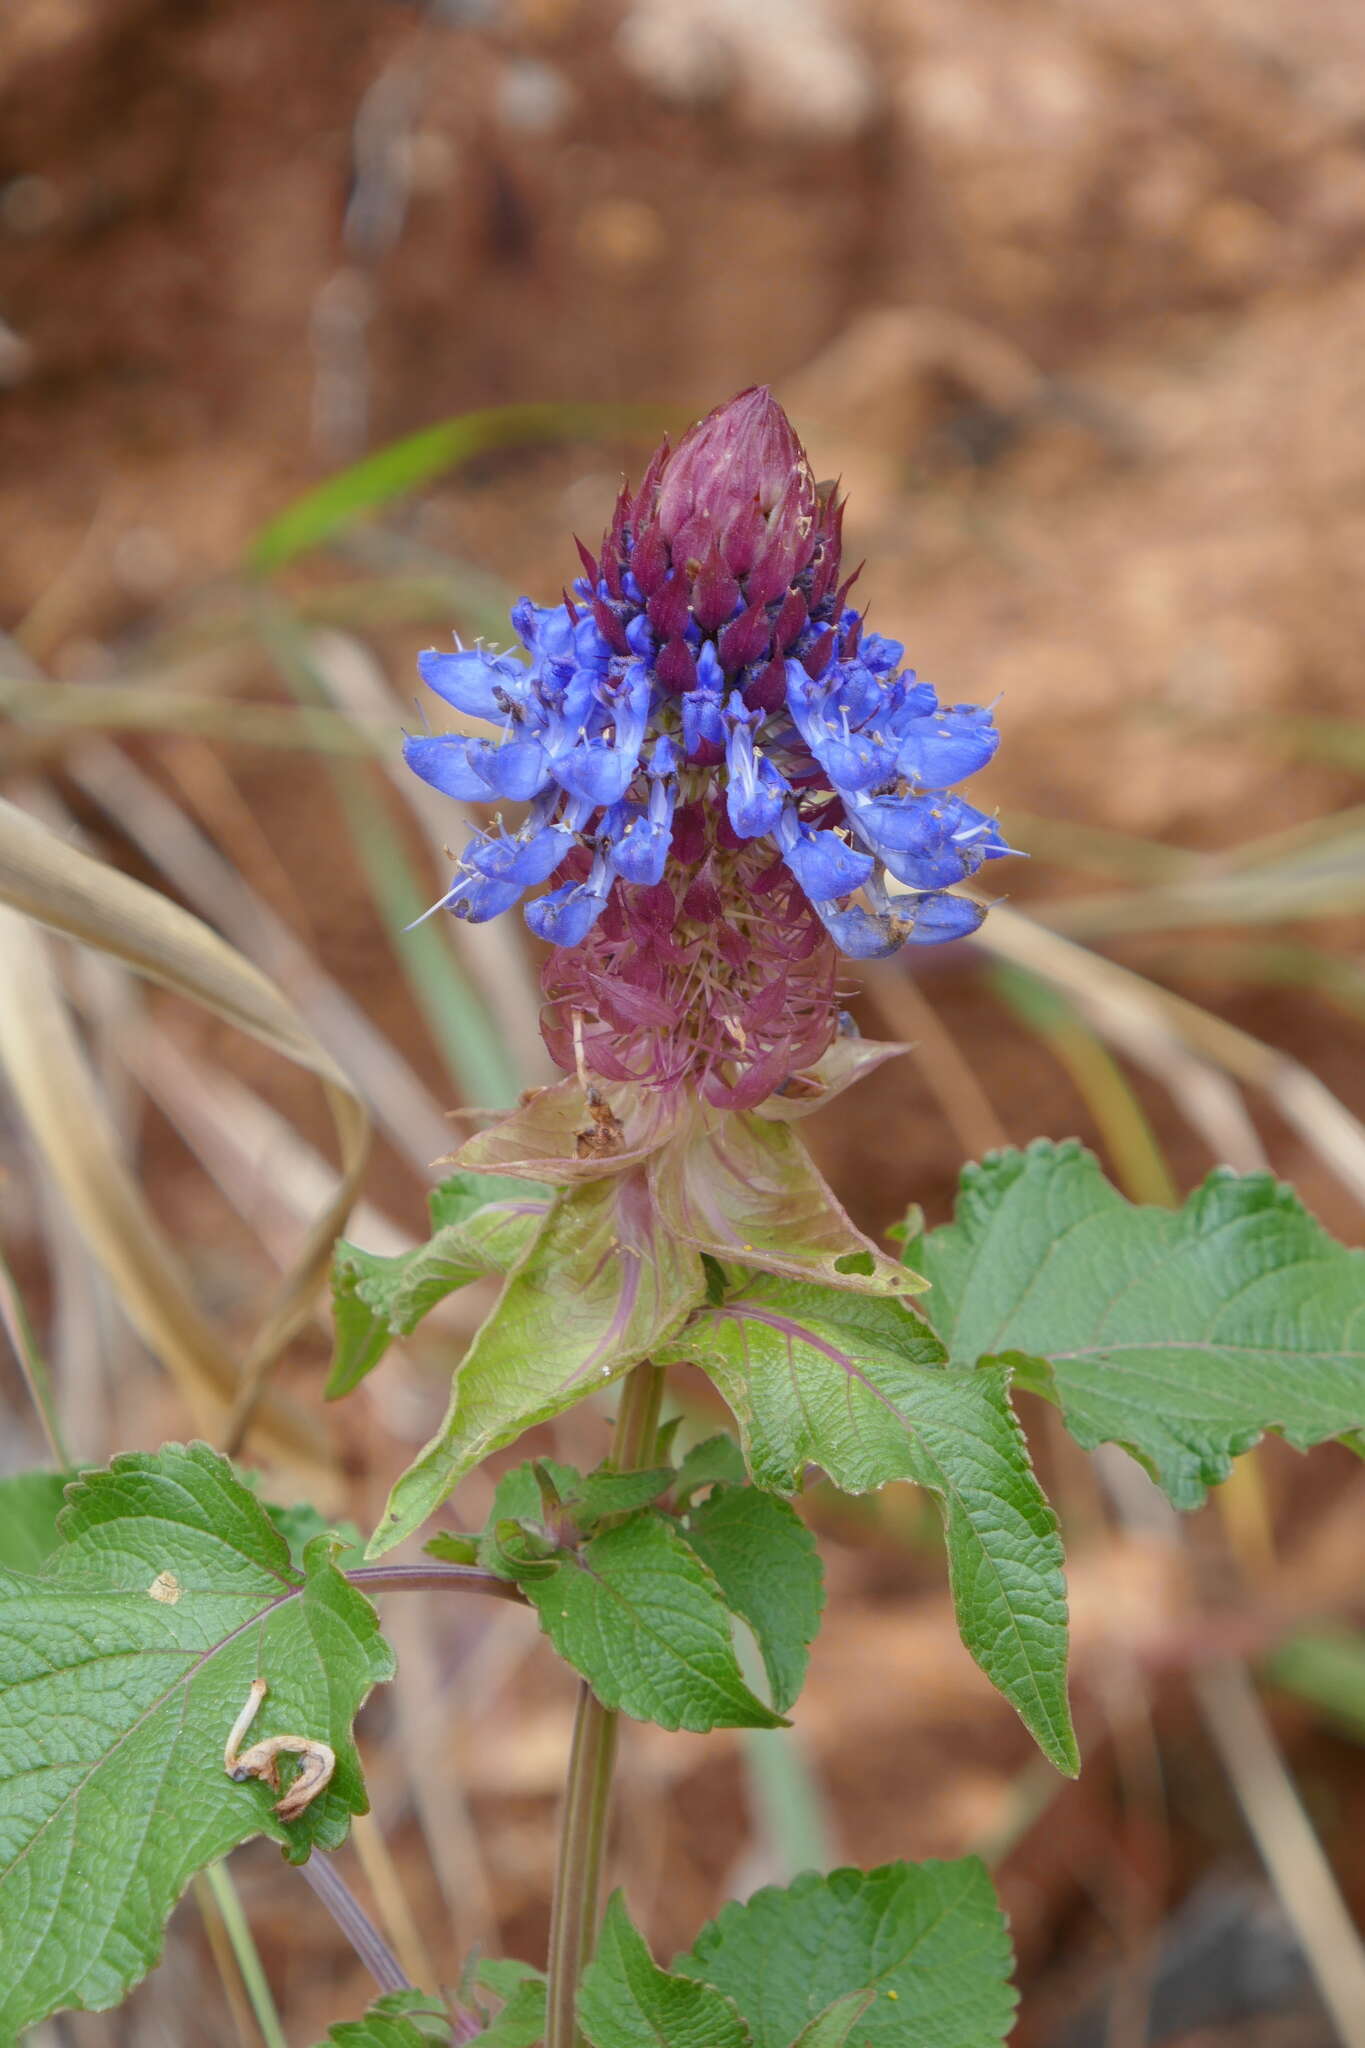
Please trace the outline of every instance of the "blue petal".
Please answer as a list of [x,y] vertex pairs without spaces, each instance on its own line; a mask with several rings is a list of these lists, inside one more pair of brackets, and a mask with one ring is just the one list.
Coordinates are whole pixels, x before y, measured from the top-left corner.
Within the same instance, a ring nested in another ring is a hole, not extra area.
[[818,740],[822,740],[828,728],[824,710],[827,691],[811,680],[800,661],[790,657],[784,662],[787,704],[799,732],[812,748]]
[[732,829],[742,838],[757,838],[773,831],[791,794],[789,785],[769,760],[755,749],[752,730],[759,714],[748,712],[739,693],[732,694],[726,716],[727,812]]
[[[527,905],[524,915],[529,926],[537,936],[552,944],[571,946],[580,943],[597,920],[605,906],[611,881],[603,863],[595,863],[593,875],[585,882],[566,884]],[[600,884],[595,879],[599,866],[603,870]]]
[[568,753],[599,719],[596,677],[590,669],[578,669],[568,672],[567,681],[556,687],[542,681],[540,699],[545,723],[544,742],[552,755]]
[[986,914],[985,907],[960,896],[937,893],[903,901],[907,911],[913,913],[913,927],[908,934],[909,943],[930,944],[941,943],[969,935],[979,927]]
[[514,883],[518,891],[535,886],[548,879],[574,844],[574,835],[558,826],[547,826],[528,834],[476,840],[465,851],[464,860],[486,878]]
[[[471,923],[481,923],[492,919],[513,906],[520,898],[522,890],[516,883],[486,877],[462,865],[455,875],[450,891],[435,908],[444,907],[457,917]],[[465,860],[469,857],[470,849],[466,849]]]
[[990,711],[980,706],[957,706],[916,721],[903,732],[897,756],[897,773],[929,789],[943,789],[968,777],[989,763],[1000,741]]
[[402,753],[408,766],[425,781],[444,794],[465,801],[486,801],[491,792],[486,778],[476,770],[470,760],[470,749],[476,745],[487,749],[490,743],[485,740],[475,742],[464,735],[417,735],[405,737]]
[[813,751],[834,784],[842,792],[857,792],[887,781],[896,774],[896,754],[873,734],[865,732],[829,734],[810,742]]
[[873,913],[856,906],[843,909],[817,901],[814,906],[825,928],[841,952],[852,958],[866,959],[886,957],[898,950],[907,935],[903,924],[891,913]]
[[680,762],[680,756],[676,741],[668,733],[659,735],[652,751],[649,767],[649,774],[655,778],[662,778],[674,774]]
[[914,729],[917,719],[935,713],[939,710],[937,694],[930,684],[917,681],[913,671],[909,671],[887,687],[878,722],[879,728],[888,740],[898,740]]
[[580,616],[573,630],[573,657],[578,664],[596,671],[604,669],[611,657],[612,649],[602,634],[593,615]]
[[904,656],[904,644],[877,634],[864,633],[860,639],[858,653],[862,662],[875,673],[889,673],[899,668]]
[[634,654],[640,659],[647,662],[653,659],[656,649],[656,642],[647,617],[640,612],[626,625],[625,636],[628,644]]
[[942,807],[932,798],[911,796],[856,800],[848,805],[850,819],[869,845],[885,860],[893,853],[922,853],[936,850],[949,836],[952,826],[946,821]]
[[880,737],[892,697],[885,682],[860,661],[835,665],[824,680],[828,690],[825,708],[826,718],[832,731],[840,731],[845,723],[856,729],[867,726]]
[[655,885],[662,879],[671,843],[671,823],[652,819],[639,805],[617,806],[604,825],[604,836],[612,840],[608,858],[613,869],[624,880],[635,884]]
[[636,665],[618,690],[598,694],[599,711],[614,724],[614,737],[609,740],[599,733],[583,736],[571,750],[555,759],[554,775],[564,789],[597,805],[608,806],[622,800],[636,774],[648,717],[650,688],[644,665]]
[[724,673],[713,641],[708,639],[700,647],[697,656],[698,688],[707,692],[721,692],[724,687]]
[[528,650],[554,661],[569,662],[574,658],[574,627],[564,606],[539,607],[526,597],[521,597],[512,608],[511,619],[514,629]]
[[[475,742],[470,753],[471,762],[486,776],[489,788],[497,795],[509,801],[526,801],[538,794],[549,779],[550,765],[545,749],[536,738],[508,740],[502,745]],[[486,755],[474,750],[481,744],[488,748]]]
[[705,744],[714,747],[724,746],[725,734],[719,693],[699,687],[684,694],[681,699],[681,707],[684,747],[688,757],[695,756]]
[[635,765],[613,748],[599,741],[588,740],[581,743],[555,764],[555,777],[565,790],[597,806],[611,806],[623,797],[633,777]]
[[802,826],[794,841],[784,852],[784,861],[808,898],[817,903],[844,897],[863,885],[872,872],[874,863],[871,857],[852,848],[836,833],[830,830],[813,831],[809,826]]
[[493,656],[478,648],[448,653],[429,648],[418,655],[418,669],[425,684],[461,712],[499,722],[506,719],[509,701],[523,702],[531,673],[521,661],[505,656]]
[[944,801],[945,812],[950,822],[952,843],[957,847],[975,853],[979,860],[1019,854],[1002,837],[997,820],[954,794]]
[[727,784],[726,797],[727,814],[732,828],[739,837],[749,839],[758,838],[773,831],[791,794],[790,786],[767,757],[759,753],[737,778],[733,773]]
[[924,891],[940,890],[961,882],[975,872],[981,863],[980,857],[973,858],[963,849],[950,843],[938,849],[921,853],[889,851],[883,853],[884,865],[890,873],[909,888]]

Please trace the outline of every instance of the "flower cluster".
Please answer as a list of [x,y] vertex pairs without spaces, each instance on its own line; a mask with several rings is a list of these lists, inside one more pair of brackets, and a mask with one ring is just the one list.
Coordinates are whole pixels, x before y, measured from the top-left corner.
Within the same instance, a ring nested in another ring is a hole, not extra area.
[[443,906],[475,922],[494,917],[549,881],[524,911],[531,929],[558,949],[546,970],[548,1043],[563,1065],[582,1061],[611,1080],[698,1081],[712,1100],[751,1104],[824,1051],[834,1032],[836,954],[866,958],[971,932],[982,909],[949,890],[1007,849],[993,820],[951,790],[992,758],[998,738],[988,709],[940,706],[933,688],[901,669],[902,646],[864,630],[840,571],[841,502],[817,484],[788,420],[765,389],[743,393],[656,454],[637,492],[623,491],[598,557],[580,545],[584,574],[555,608],[519,601],[511,620],[528,659],[476,649],[420,657],[423,680],[458,711],[499,725],[498,739],[451,733],[409,737],[407,762],[436,789],[468,802],[528,806],[510,831],[499,818],[466,846]]

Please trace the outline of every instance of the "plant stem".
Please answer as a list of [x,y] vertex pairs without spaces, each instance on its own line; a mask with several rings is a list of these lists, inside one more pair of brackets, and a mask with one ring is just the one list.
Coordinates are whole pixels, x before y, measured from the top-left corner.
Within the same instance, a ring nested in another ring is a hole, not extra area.
[[260,2037],[245,1990],[234,1951],[214,1895],[207,1882],[204,1871],[199,1871],[193,1878],[192,1885],[204,1930],[231,2018],[239,2048],[260,2048]]
[[384,1938],[349,1889],[330,1856],[316,1848],[306,1863],[298,1866],[300,1873],[330,1914],[383,1993],[410,1988],[410,1979]]
[[[596,1937],[602,1872],[619,1715],[603,1707],[585,1682],[580,1687],[566,1786],[550,1930],[545,2048],[582,2048],[575,2012],[579,1978],[592,1954]],[[648,1467],[652,1459],[663,1387],[663,1370],[645,1362],[631,1370],[625,1381],[610,1463],[620,1472]]]
[[484,1593],[492,1597],[525,1603],[525,1596],[516,1584],[478,1566],[433,1561],[408,1565],[382,1566],[361,1566],[342,1573],[348,1582],[369,1593],[410,1590],[429,1591],[462,1589]]
[[262,1963],[233,1882],[224,1862],[220,1860],[207,1866],[204,1873],[206,1882],[222,1917],[257,2024],[267,2048],[288,2048],[277,2010]]

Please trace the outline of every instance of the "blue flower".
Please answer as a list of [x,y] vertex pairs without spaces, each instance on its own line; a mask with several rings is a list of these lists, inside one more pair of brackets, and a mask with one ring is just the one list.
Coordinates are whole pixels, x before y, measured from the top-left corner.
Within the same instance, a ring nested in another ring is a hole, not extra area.
[[567,883],[528,904],[526,911],[527,922],[536,935],[556,945],[572,947],[581,943],[604,910],[613,881],[613,871],[606,858],[599,853],[586,880]]
[[531,674],[522,663],[511,657],[490,657],[478,648],[448,654],[429,649],[418,656],[418,669],[425,684],[461,712],[499,722],[508,716],[513,706],[522,703]]
[[732,828],[741,839],[760,838],[773,832],[791,795],[790,786],[768,758],[754,748],[753,727],[762,722],[762,712],[747,710],[741,694],[734,692],[725,713],[727,786],[726,793],[727,814]]
[[[582,945],[614,899],[620,906],[603,931],[630,925],[630,890],[653,891],[644,924],[656,949],[669,929],[668,884],[680,961],[689,959],[695,931],[726,918],[727,887],[754,930],[753,905],[789,903],[763,892],[796,891],[784,959],[827,939],[855,958],[964,935],[980,923],[981,907],[949,892],[1009,851],[992,817],[963,800],[956,787],[991,761],[999,741],[990,708],[940,704],[934,688],[904,669],[901,644],[865,630],[840,581],[840,505],[816,484],[788,422],[765,392],[748,392],[694,429],[673,453],[659,451],[638,493],[624,492],[598,558],[581,549],[585,572],[558,606],[519,599],[511,619],[523,655],[478,647],[420,655],[422,679],[458,713],[496,726],[497,736],[418,733],[404,742],[409,766],[436,789],[467,804],[530,806],[523,820],[475,831],[442,904],[472,922],[494,916],[547,883],[525,912],[533,932],[561,949]],[[735,930],[727,942],[736,963],[744,950]]]

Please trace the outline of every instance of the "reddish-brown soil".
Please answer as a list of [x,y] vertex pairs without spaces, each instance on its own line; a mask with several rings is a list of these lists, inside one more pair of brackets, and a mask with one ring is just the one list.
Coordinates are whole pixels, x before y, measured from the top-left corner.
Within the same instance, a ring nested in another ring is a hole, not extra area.
[[[242,552],[263,521],[324,472],[385,441],[470,408],[523,400],[649,401],[680,421],[754,379],[776,385],[825,473],[843,475],[863,596],[950,698],[1000,699],[1005,744],[985,790],[1036,857],[1004,884],[1025,909],[1120,886],[1060,834],[1073,825],[1217,853],[1360,803],[1365,522],[1365,12],[1354,1],[830,0],[815,82],[789,41],[796,5],[735,7],[732,44],[697,0],[674,10],[712,60],[708,92],[681,98],[623,55],[624,0],[525,0],[420,13],[390,0],[9,0],[0,31],[0,624],[56,680],[123,675],[208,611],[237,603]],[[1055,1786],[954,1638],[937,1539],[914,1496],[809,1502],[828,1554],[832,1600],[795,1735],[827,1799],[834,1852],[856,1862],[1008,1845],[999,1873],[1021,1955],[1022,2048],[1105,2038],[1067,2027],[1121,1973],[1127,1994],[1184,1936],[1162,1929],[1198,1885],[1262,1880],[1183,1677],[1202,1628],[1169,1555],[1113,1532],[1087,1464],[1033,1411],[1029,1429],[1072,1543],[1083,1779]],[[361,1727],[376,1809],[438,1973],[452,1981],[471,1942],[540,1951],[570,1689],[516,1618],[395,1616],[411,1705],[376,1700]],[[142,768],[183,802],[445,1103],[453,1088],[379,923],[324,766],[306,755],[145,735],[127,744]],[[547,596],[572,572],[571,529],[592,537],[641,435],[487,455],[393,514],[381,568],[411,577],[453,559]],[[623,1778],[621,1870],[662,1955],[727,1896],[775,1874],[739,1743],[630,1730]],[[1361,1114],[1365,1018],[1249,958],[1248,947],[1290,938],[1350,960],[1359,920],[1086,935],[1302,1062]],[[817,1152],[860,1224],[880,1230],[913,1200],[946,1217],[972,1113],[946,1070],[925,1055],[891,1066],[811,1130]],[[1002,1002],[976,952],[918,962],[920,990],[983,1088],[1002,1138],[1105,1134],[1063,1064]],[[1261,1468],[1277,1531],[1259,1602],[1350,1611],[1360,1472],[1336,1450],[1306,1463],[1272,1444]],[[234,1861],[293,2040],[311,2040],[368,1995],[309,1892],[259,1843]],[[271,1272],[167,1122],[152,1110],[134,1121],[144,1183],[207,1295],[236,1328],[260,1312]],[[418,1346],[326,1423],[361,1522],[442,1406],[439,1345]],[[156,2039],[230,2041],[190,1908],[174,1921],[166,1963],[121,2017],[75,2018],[59,2037],[86,2048]],[[1283,1700],[1276,1721],[1352,1905],[1365,1914],[1365,1804],[1357,1748]],[[307,1084],[169,1002],[155,1011],[180,1045],[230,1067],[325,1150],[329,1127]],[[1359,1236],[1359,1210],[1327,1161],[1260,1096],[1250,1105],[1273,1164],[1341,1236]],[[35,762],[102,852],[161,885],[130,825],[97,809],[51,738],[0,760],[31,795]],[[161,1379],[127,1346],[104,1390],[108,1451],[189,1427]],[[1298,1992],[1284,2014],[1172,2022],[1161,2040],[1313,2048],[1321,2024]],[[0,1211],[41,1318],[50,1295],[28,1171],[6,1126]],[[1214,1162],[1157,1075],[1129,1076],[1183,1189]],[[395,726],[411,699],[414,651],[446,630],[421,608],[363,633],[392,679]],[[421,1180],[381,1145],[367,1192],[398,1224],[421,1227]],[[867,1031],[894,1035],[897,988],[875,981],[856,1006]],[[345,588],[356,563],[304,564],[285,580],[300,595]],[[230,685],[241,695],[280,695],[263,655],[236,651]],[[603,1417],[576,1413],[557,1432],[562,1455],[597,1456]],[[301,1398],[317,1388],[321,1332],[298,1346],[287,1376]],[[1355,749],[1306,748],[1303,718],[1338,719]],[[358,168],[371,239],[342,236]],[[1266,1634],[1249,1593],[1235,1615],[1253,1650]],[[1149,2038],[1131,2008],[1108,2036],[1130,2048]],[[1208,1510],[1195,1547],[1224,1541]]]

